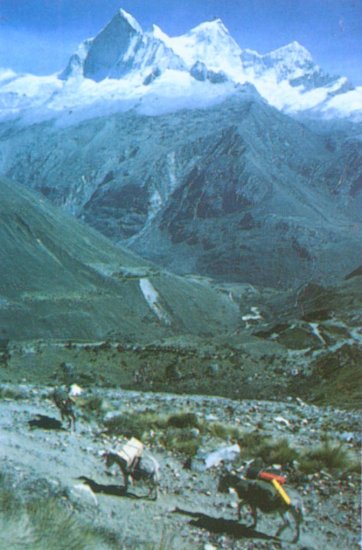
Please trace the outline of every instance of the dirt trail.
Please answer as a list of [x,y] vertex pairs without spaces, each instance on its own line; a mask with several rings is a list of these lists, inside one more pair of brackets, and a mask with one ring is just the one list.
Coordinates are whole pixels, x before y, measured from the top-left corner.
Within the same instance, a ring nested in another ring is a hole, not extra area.
[[[261,516],[256,530],[247,529],[244,521],[237,523],[234,496],[216,493],[218,472],[214,471],[197,472],[183,468],[182,458],[158,447],[151,449],[162,466],[161,494],[156,503],[143,498],[147,489],[138,484],[130,489],[130,494],[126,497],[120,489],[122,479],[117,472],[115,477],[106,471],[100,455],[112,442],[101,435],[101,427],[97,422],[79,418],[75,433],[57,429],[43,429],[38,426],[30,427],[29,422],[42,415],[55,419],[59,418],[58,411],[50,400],[45,397],[50,389],[27,387],[26,398],[20,400],[4,399],[0,400],[0,458],[2,463],[17,468],[18,475],[44,478],[64,489],[64,494],[89,521],[122,535],[123,544],[136,540],[140,548],[153,543],[157,546],[166,537],[169,549],[204,549],[209,544],[216,548],[251,549],[306,548],[323,549],[357,548],[359,531],[357,514],[359,505],[358,484],[351,478],[340,481],[333,480],[330,475],[310,477],[298,489],[304,497],[306,515],[299,544],[290,544],[294,532],[286,530],[279,541],[273,537],[279,521],[277,517]],[[222,421],[230,420],[230,410],[234,421],[250,429],[260,420],[272,426],[277,436],[287,435],[297,444],[315,443],[319,436],[318,427],[323,419],[329,422],[334,434],[342,437],[345,424],[356,422],[358,417],[352,413],[333,414],[332,411],[297,403],[239,402],[218,398],[191,397],[102,390],[109,401],[118,404],[121,410],[129,410],[131,405],[138,410],[144,410],[151,405],[160,412],[186,408]],[[301,427],[295,434],[291,428],[297,421]]]

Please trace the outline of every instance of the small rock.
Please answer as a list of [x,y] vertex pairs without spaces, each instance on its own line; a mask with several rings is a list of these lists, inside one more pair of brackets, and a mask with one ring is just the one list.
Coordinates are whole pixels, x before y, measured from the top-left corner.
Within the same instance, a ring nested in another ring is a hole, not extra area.
[[236,509],[238,507],[238,503],[236,502],[229,502],[228,505],[229,508]]
[[274,418],[275,421],[288,427],[290,426],[290,422],[288,420],[281,416],[278,416]]
[[87,504],[98,507],[98,501],[96,496],[89,486],[80,483],[73,486],[69,492],[69,496],[70,500],[74,501],[76,500],[80,500]]

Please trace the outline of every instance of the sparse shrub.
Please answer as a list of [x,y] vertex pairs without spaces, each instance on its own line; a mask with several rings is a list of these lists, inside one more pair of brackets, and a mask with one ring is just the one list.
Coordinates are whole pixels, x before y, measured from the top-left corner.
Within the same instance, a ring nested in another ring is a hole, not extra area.
[[209,434],[215,437],[225,440],[233,440],[237,441],[241,436],[241,432],[239,428],[235,426],[230,425],[221,423],[214,422],[207,425],[206,429]]
[[136,437],[141,440],[145,441],[150,431],[154,431],[159,444],[170,450],[184,454],[188,456],[193,456],[197,451],[201,442],[198,417],[192,413],[180,413],[169,417],[150,412],[142,413],[125,413],[113,417],[105,421],[105,425],[109,434],[122,435],[126,437]]
[[265,434],[258,431],[253,431],[251,432],[243,432],[239,438],[238,442],[241,450],[241,456],[244,458],[251,459],[260,456],[260,449],[265,445],[268,440],[268,438]]
[[357,462],[353,460],[348,451],[342,443],[334,442],[327,440],[320,445],[306,452],[300,461],[300,470],[306,473],[312,473],[318,471],[323,470],[358,471]]
[[0,548],[7,548],[17,550],[48,550],[52,548],[59,550],[109,550],[120,546],[110,543],[106,533],[100,533],[92,526],[86,524],[62,505],[54,498],[40,498],[33,494],[27,502],[16,492],[21,490],[11,480],[7,480],[5,476],[1,476],[0,483]]
[[172,550],[174,547],[175,534],[173,533],[169,533],[164,529],[163,529],[159,543],[156,543],[151,546],[150,545],[150,550]]
[[0,399],[8,399],[17,400],[26,399],[28,395],[27,394],[26,390],[23,388],[7,386],[0,386]]
[[142,439],[145,433],[149,432],[151,430],[163,429],[166,424],[166,420],[164,416],[153,413],[124,413],[106,420],[105,423],[108,433],[116,435],[123,435],[126,437],[131,437],[133,436]]
[[173,428],[169,427],[163,434],[161,441],[165,448],[173,451],[174,452],[180,453],[190,457],[194,456],[199,448],[201,443],[201,436],[197,429],[193,428]]
[[290,446],[288,439],[284,438],[276,441],[264,434],[257,431],[252,432],[247,432],[242,434],[238,441],[239,445],[240,445],[242,457],[247,459],[262,458],[265,464],[274,464],[287,465],[299,458],[299,452],[294,448]]
[[289,441],[285,438],[276,441],[266,442],[267,443],[260,448],[259,454],[266,464],[278,464],[285,465],[290,464],[300,456],[297,450],[289,445]]
[[77,401],[77,405],[84,411],[88,413],[92,413],[99,414],[104,411],[104,406],[105,404],[103,399],[99,396],[92,396],[85,399]]
[[[0,513],[6,515],[11,515],[17,511],[21,505],[21,501],[17,497],[9,488],[5,487],[1,487],[0,492]],[[4,482],[3,478],[0,482],[2,486]]]
[[183,428],[192,427],[199,428],[199,421],[197,415],[194,413],[186,412],[173,415],[168,418],[167,425],[178,428]]
[[112,349],[111,342],[106,340],[107,341],[102,342],[98,347],[98,350],[101,351],[107,351]]

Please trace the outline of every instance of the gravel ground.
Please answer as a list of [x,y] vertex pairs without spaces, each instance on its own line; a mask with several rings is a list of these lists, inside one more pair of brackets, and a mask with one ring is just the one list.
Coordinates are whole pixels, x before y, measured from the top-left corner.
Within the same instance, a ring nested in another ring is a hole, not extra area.
[[[39,492],[43,479],[59,488],[74,511],[88,521],[114,533],[119,537],[119,548],[148,548],[150,544],[159,549],[161,543],[169,549],[279,549],[325,549],[357,548],[360,534],[359,513],[360,496],[358,474],[348,474],[339,479],[326,471],[317,472],[294,480],[287,487],[303,496],[305,517],[299,542],[292,545],[293,531],[287,528],[278,540],[273,536],[279,524],[278,517],[261,515],[256,529],[247,529],[249,517],[237,522],[235,495],[225,495],[217,492],[218,469],[199,471],[184,468],[185,458],[166,450],[151,440],[148,448],[160,462],[162,474],[160,496],[156,502],[144,498],[146,490],[140,483],[132,487],[126,496],[119,488],[123,481],[115,469],[107,472],[101,457],[103,450],[122,444],[122,438],[114,439],[102,433],[101,421],[80,416],[75,433],[60,429],[46,429],[28,424],[42,415],[59,420],[59,413],[48,396],[52,389],[43,387],[7,385],[6,390],[10,396],[12,390],[18,399],[2,397],[0,401],[0,456],[3,469],[11,470],[18,480],[25,479]],[[97,394],[107,401],[111,409],[121,412],[151,410],[167,414],[186,410],[194,412],[203,418],[236,425],[248,431],[261,426],[275,438],[286,437],[297,449],[317,444],[322,434],[344,441],[351,451],[357,452],[359,447],[358,427],[360,419],[357,413],[307,405],[299,399],[288,399],[283,402],[271,401],[235,401],[223,398],[149,393],[109,390],[97,390]],[[212,442],[205,440],[205,449],[212,449]]]

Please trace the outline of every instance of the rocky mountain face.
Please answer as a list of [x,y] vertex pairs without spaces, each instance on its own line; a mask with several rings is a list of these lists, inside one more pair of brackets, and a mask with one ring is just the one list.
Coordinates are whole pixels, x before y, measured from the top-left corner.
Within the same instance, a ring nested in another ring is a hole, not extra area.
[[94,39],[86,40],[79,48],[78,52],[72,56],[67,67],[60,78],[67,79],[77,74],[96,81],[100,81],[106,78],[120,79],[132,71],[146,71],[172,69],[184,70],[184,63],[164,42],[150,33],[144,33],[135,19],[124,11],[120,10],[109,23]]
[[161,270],[125,250],[116,247],[109,241],[90,228],[53,207],[41,197],[12,182],[0,179],[0,252],[1,266],[0,293],[0,338],[18,340],[36,338],[104,338],[116,331],[120,340],[145,341],[167,335],[187,333],[198,334],[234,329],[238,324],[238,308],[227,296],[214,290],[204,281],[182,279]]
[[361,253],[362,151],[360,138],[341,132],[322,132],[323,127],[309,128],[272,108],[248,85],[235,96],[212,108],[186,111],[160,116],[144,116],[131,112],[98,118],[71,125],[64,125],[48,122],[27,126],[11,123],[0,125],[0,171],[10,178],[36,189],[116,242],[125,244],[145,257],[179,273],[194,272],[224,280],[249,282],[272,287],[294,287],[311,279],[326,282],[335,280],[356,268],[356,259]]

